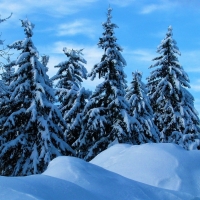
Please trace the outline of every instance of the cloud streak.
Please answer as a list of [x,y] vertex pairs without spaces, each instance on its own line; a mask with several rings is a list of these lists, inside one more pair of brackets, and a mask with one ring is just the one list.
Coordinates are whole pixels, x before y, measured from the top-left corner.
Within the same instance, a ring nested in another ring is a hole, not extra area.
[[196,10],[200,5],[200,4],[199,0],[166,0],[159,0],[153,2],[156,2],[152,4],[150,4],[144,3],[142,8],[140,12],[140,14],[150,14],[157,11],[166,11],[173,10],[179,8],[179,9],[186,8],[188,10],[189,8],[193,10]]
[[153,12],[157,10],[163,9],[165,7],[161,5],[152,4],[152,5],[145,6],[141,11],[140,13],[143,14],[148,14]]
[[108,0],[108,2],[112,5],[110,6],[115,5],[116,5],[120,7],[125,7],[130,5],[134,3],[132,2],[135,2],[135,0],[122,0],[124,1],[120,0]]
[[145,62],[151,62],[152,60],[156,55],[155,51],[154,51],[150,49],[139,49],[131,50],[126,48],[124,52],[124,55],[133,59],[136,61]]
[[191,89],[197,92],[199,92],[200,90],[200,79],[197,79],[196,81],[191,84]]
[[179,1],[173,0],[174,1],[170,0],[160,0],[162,1],[157,1],[157,3],[152,4],[148,4],[144,5],[140,12],[140,14],[148,14],[152,13],[156,11],[167,10],[171,10],[176,7],[179,6],[180,6],[180,5]]
[[58,29],[57,35],[60,36],[69,35],[73,35],[82,34],[87,36],[93,38],[95,34],[95,27],[90,20],[84,19],[79,19],[81,20],[77,20],[71,23],[59,24],[57,31]]
[[44,0],[40,1],[24,0],[19,0],[21,1],[17,2],[14,0],[9,0],[9,4],[7,0],[1,0],[0,9],[0,13],[4,13],[7,14],[11,12],[13,12],[15,17],[18,17],[23,16],[27,14],[36,14],[37,12],[41,14],[44,13],[57,17],[64,16],[76,13],[77,12],[84,7],[87,7],[99,0],[66,0],[57,0],[55,4],[55,1]]

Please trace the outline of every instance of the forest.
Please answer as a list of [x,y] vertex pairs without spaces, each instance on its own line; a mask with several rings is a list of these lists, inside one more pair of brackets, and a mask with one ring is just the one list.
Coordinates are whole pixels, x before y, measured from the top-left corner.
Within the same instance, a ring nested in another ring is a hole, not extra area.
[[[97,45],[104,51],[98,63],[94,65],[91,72],[87,72],[83,49],[69,49],[63,46],[63,52],[66,56],[66,60],[59,63],[55,66],[57,73],[52,77],[47,76],[49,55],[40,56],[32,40],[35,25],[27,19],[21,20],[22,27],[25,35],[25,39],[16,41],[0,50],[2,73],[0,83],[0,176],[23,176],[35,174],[40,174],[45,171],[50,161],[59,156],[74,156],[89,161],[103,151],[115,144],[120,143],[135,145],[147,143],[175,143],[187,150],[200,150],[200,120],[194,105],[194,98],[188,90],[190,88],[189,77],[177,59],[180,53],[176,42],[173,38],[173,31],[172,26],[168,27],[165,37],[159,45],[157,49],[158,56],[154,58],[151,66],[152,70],[147,79],[147,85],[142,80],[142,72],[138,71],[132,72],[132,80],[130,85],[127,84],[126,75],[123,70],[127,63],[123,56],[123,49],[117,42],[114,29],[119,27],[112,20],[112,9],[108,7],[106,20],[102,25],[103,31]],[[88,78],[92,80],[102,78],[102,82],[96,86],[94,92],[82,86],[82,81]],[[17,59],[10,60],[9,50],[18,50]],[[0,23],[6,23],[9,18],[1,19]]]

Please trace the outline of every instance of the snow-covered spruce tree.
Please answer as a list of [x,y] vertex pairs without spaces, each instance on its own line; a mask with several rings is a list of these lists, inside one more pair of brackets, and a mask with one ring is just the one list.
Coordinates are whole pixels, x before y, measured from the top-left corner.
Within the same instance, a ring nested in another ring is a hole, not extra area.
[[[41,62],[42,64],[45,68],[46,74],[48,72],[48,68],[47,65],[49,61],[49,56],[47,55],[42,55],[41,58]],[[53,87],[53,85],[52,81],[47,74],[48,78],[48,85],[51,87]]]
[[14,62],[10,62],[9,55],[7,60],[8,62],[8,64],[4,64],[2,68],[1,78],[0,83],[0,107],[3,102],[8,100],[11,94],[9,90],[9,86],[13,80],[14,74],[15,69],[14,69],[13,65],[14,67]]
[[[3,60],[4,60],[8,61],[10,54],[9,55],[9,50],[5,49],[7,48],[2,47],[1,49],[0,47],[0,67],[3,67],[4,64]],[[0,25],[3,21],[4,22],[9,19],[12,15],[12,14],[11,12],[10,16],[6,17],[8,18],[1,19],[0,17]],[[2,40],[0,40],[0,45],[3,45],[4,41]]]
[[46,71],[48,71],[47,65],[49,61],[49,56],[47,55],[42,55],[41,58],[41,63],[46,67]]
[[80,136],[76,143],[78,147],[78,156],[86,160],[90,160],[102,151],[106,149],[110,145],[116,142],[123,143],[131,143],[131,138],[129,132],[129,114],[128,116],[129,105],[125,98],[125,89],[126,85],[125,76],[123,69],[126,64],[124,59],[121,54],[122,48],[116,43],[117,39],[114,35],[114,28],[117,28],[117,26],[111,22],[111,13],[112,9],[109,7],[107,15],[107,21],[102,24],[104,31],[102,36],[99,41],[98,46],[104,50],[104,53],[102,57],[100,62],[93,67],[92,71],[89,75],[93,81],[96,76],[103,79],[103,82],[97,86],[94,92],[86,105],[85,110],[84,108],[83,128]]
[[[3,98],[6,98],[6,100],[8,96],[7,85],[5,82],[4,77],[7,73],[8,72],[7,69],[5,71],[5,65],[4,61],[9,62],[10,55],[9,53],[9,49],[4,48],[3,43],[5,41],[1,40],[0,41],[0,45],[2,45],[2,48],[0,48],[0,66],[1,72],[3,69],[3,73],[0,74],[1,78],[0,83],[0,105],[3,100],[4,102]],[[12,16],[12,12],[11,15],[6,18],[2,19],[0,19],[0,25],[3,21],[4,22]]]
[[5,98],[6,102],[8,99],[8,95],[9,97],[8,93],[9,95],[8,90],[7,86],[4,84],[4,81],[0,80],[0,107],[3,100],[4,101],[3,99]]
[[10,62],[10,58],[8,58],[8,64],[5,64],[3,67],[3,71],[1,75],[1,78],[3,82],[6,86],[9,86],[13,80],[15,70],[13,66],[15,65],[15,62]]
[[179,64],[178,59],[176,55],[181,55],[175,41],[172,36],[172,28],[173,27],[169,26],[166,36],[158,47],[157,52],[161,55],[153,59],[157,62],[149,68],[159,67],[150,73],[152,74],[147,78],[148,82],[148,92],[154,113],[154,121],[158,128],[161,133],[161,142],[171,142],[176,143],[182,146],[186,149],[195,149],[199,148],[199,141],[198,136],[200,132],[200,121],[197,112],[194,107],[194,99],[187,89],[190,88],[188,76],[181,65]]
[[63,130],[67,127],[58,108],[52,103],[54,99],[54,93],[52,88],[48,84],[48,79],[45,68],[38,60],[38,53],[33,43],[31,38],[33,34],[32,30],[35,26],[27,20],[21,20],[24,31],[26,36],[24,40],[18,41],[9,46],[12,49],[17,49],[21,52],[14,64],[19,67],[18,68],[14,75],[14,79],[10,85],[9,90],[11,93],[10,100],[0,107],[0,134],[1,138],[0,153],[0,171],[1,175],[12,176],[21,176],[42,173],[46,168],[49,162],[54,158],[61,155],[72,155],[73,151],[69,145],[65,141]]
[[146,85],[142,82],[142,73],[141,73],[137,71],[134,73],[132,73],[133,77],[131,84],[127,90],[126,97],[130,105],[130,114],[132,117],[131,123],[130,123],[132,135],[133,137],[132,142],[135,144],[139,144],[153,142],[159,142],[159,132],[153,121],[153,111],[150,104],[150,101],[147,95]]
[[60,63],[55,67],[59,69],[56,75],[51,79],[58,81],[55,87],[56,91],[56,95],[58,96],[58,102],[60,103],[59,108],[67,125],[67,129],[65,130],[65,134],[67,138],[67,143],[71,145],[77,140],[79,136],[81,131],[82,117],[82,113],[86,103],[86,99],[88,99],[90,92],[81,87],[81,83],[83,79],[87,79],[87,71],[83,64],[87,63],[85,59],[82,56],[82,50],[71,50],[64,48],[63,50],[65,54],[69,59],[66,61]]

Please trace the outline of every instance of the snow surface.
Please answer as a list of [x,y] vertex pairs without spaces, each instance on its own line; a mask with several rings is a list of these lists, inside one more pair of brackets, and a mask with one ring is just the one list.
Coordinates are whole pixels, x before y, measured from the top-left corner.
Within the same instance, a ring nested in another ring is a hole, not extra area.
[[[38,199],[49,200],[54,200],[56,199],[63,200],[137,200],[197,200],[200,195],[200,171],[198,167],[200,164],[200,152],[196,151],[187,151],[173,144],[146,144],[138,146],[134,146],[123,144],[118,144],[111,147],[100,154],[89,163],[77,158],[61,156],[51,161],[47,169],[43,174],[24,177],[4,177],[0,176],[0,200],[34,200]],[[103,168],[109,169],[109,171]]]
[[90,162],[111,171],[133,180],[157,187],[171,190],[190,193],[191,194],[200,197],[200,151],[196,150],[188,151],[177,145],[173,144],[165,143],[153,144],[147,143],[149,144],[138,145],[118,144],[111,147],[97,156]]

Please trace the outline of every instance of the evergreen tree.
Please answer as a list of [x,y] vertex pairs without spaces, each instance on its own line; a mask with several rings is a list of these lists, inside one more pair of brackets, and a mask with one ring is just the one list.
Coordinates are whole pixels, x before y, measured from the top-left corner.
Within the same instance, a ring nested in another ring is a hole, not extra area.
[[[13,73],[13,68],[8,69],[5,65],[4,61],[9,62],[10,62],[10,58],[9,49],[6,49],[3,45],[4,41],[2,40],[0,40],[0,45],[2,45],[2,48],[0,50],[0,69],[3,70],[3,73],[0,74],[1,75],[0,86],[0,102],[7,101],[9,96],[8,88],[6,87],[10,84],[11,80],[11,77]],[[11,15],[6,18],[2,19],[0,17],[0,25],[3,21],[4,22],[12,16],[12,12]]]
[[[47,67],[47,65],[49,61],[49,56],[47,55],[42,55],[41,58],[41,62],[43,65],[43,66]],[[46,71],[48,71],[48,68],[46,68]]]
[[8,57],[8,64],[4,65],[3,68],[3,73],[1,75],[2,80],[5,85],[8,86],[10,85],[13,80],[13,78],[15,70],[13,66],[15,65],[15,62],[10,62],[10,57]]
[[[0,50],[0,67],[3,67],[4,65],[4,61],[3,63],[2,58],[4,60],[8,60],[10,55],[8,52],[10,50],[5,49],[7,48],[2,47]],[[7,18],[1,19],[0,17],[0,24],[4,22],[9,19],[12,15],[12,14],[11,12],[10,16],[8,16]],[[0,45],[3,45],[4,41],[2,40],[0,40]]]
[[130,105],[130,115],[132,116],[131,129],[132,134],[133,138],[133,143],[135,144],[139,144],[153,142],[158,142],[159,140],[159,132],[153,121],[153,111],[150,105],[150,101],[147,95],[146,85],[142,82],[142,75],[141,73],[136,71],[135,73],[132,73],[133,77],[133,79],[130,86],[127,90],[126,97]]
[[102,36],[99,41],[98,46],[104,50],[104,53],[102,57],[100,62],[93,67],[92,71],[89,75],[93,81],[96,76],[105,80],[97,86],[94,92],[88,102],[84,110],[84,117],[83,122],[84,126],[82,130],[81,134],[79,138],[76,142],[78,147],[78,156],[86,160],[90,160],[91,159],[114,143],[116,142],[125,143],[131,143],[129,131],[129,114],[128,116],[129,105],[125,98],[125,91],[126,83],[125,79],[126,75],[124,73],[123,69],[126,64],[124,59],[121,54],[122,48],[116,43],[117,39],[114,35],[114,28],[117,28],[117,25],[111,22],[111,13],[112,9],[109,7],[107,15],[107,21],[102,24],[104,31]]
[[51,80],[58,80],[55,88],[59,103],[60,103],[59,108],[67,125],[67,129],[65,131],[65,136],[66,134],[68,144],[72,145],[78,138],[80,134],[82,121],[82,113],[86,103],[86,99],[89,97],[90,93],[89,91],[85,90],[85,88],[81,87],[81,83],[83,79],[87,79],[87,71],[83,64],[87,63],[85,59],[82,56],[82,50],[71,50],[64,48],[63,50],[65,54],[69,59],[66,61],[60,63],[55,67],[59,69],[56,75]]
[[200,131],[200,121],[197,112],[194,107],[194,99],[187,89],[190,88],[188,76],[181,65],[179,64],[178,59],[176,55],[181,55],[175,41],[172,36],[172,28],[173,27],[169,26],[166,36],[158,47],[157,52],[161,55],[153,59],[157,62],[149,68],[159,67],[150,73],[152,74],[148,77],[148,91],[152,107],[154,111],[155,119],[155,123],[160,131],[161,133],[161,142],[173,142],[178,144],[182,146],[187,149],[194,149],[199,148],[199,139],[198,139]]
[[6,98],[4,99],[7,100],[8,100],[8,91],[6,86],[2,80],[0,80],[0,100],[1,102],[5,100],[2,99]]
[[7,58],[8,64],[4,64],[2,68],[3,70],[3,71],[1,75],[0,86],[0,96],[1,102],[7,101],[9,98],[11,94],[9,90],[9,86],[13,80],[14,72],[15,70],[13,66],[15,65],[15,62],[10,62],[10,58],[8,55],[8,60]]
[[[41,62],[42,64],[45,68],[46,74],[48,72],[48,68],[47,65],[49,61],[49,56],[47,55],[42,55],[41,58]],[[53,85],[52,81],[49,77],[48,75],[48,85],[51,87],[53,87]]]
[[0,171],[1,175],[14,176],[21,176],[40,173],[44,171],[52,159],[61,155],[72,155],[73,151],[65,141],[63,130],[67,127],[59,111],[55,105],[53,105],[54,95],[53,89],[48,84],[48,79],[45,68],[38,59],[38,53],[31,39],[33,34],[32,30],[35,26],[26,19],[21,21],[26,36],[24,40],[18,41],[9,46],[12,49],[17,49],[21,52],[16,61],[13,61],[18,68],[14,75],[14,78],[9,87],[11,94],[9,101],[1,104],[0,109],[0,159]]

